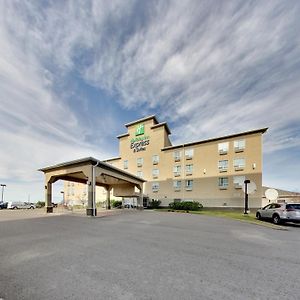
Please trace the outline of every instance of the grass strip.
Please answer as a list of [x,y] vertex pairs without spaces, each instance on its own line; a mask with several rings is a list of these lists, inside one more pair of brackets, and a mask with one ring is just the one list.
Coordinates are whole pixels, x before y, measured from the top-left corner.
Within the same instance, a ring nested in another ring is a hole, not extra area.
[[273,224],[268,222],[262,221],[256,219],[255,213],[250,213],[246,215],[243,214],[243,212],[235,211],[214,210],[210,210],[206,209],[197,211],[187,211],[171,210],[167,208],[163,208],[159,209],[156,209],[156,211],[168,212],[185,213],[195,214],[200,215],[204,215],[216,217],[227,218],[231,219],[245,222],[255,224],[266,227],[279,230],[286,230],[288,229],[282,226]]

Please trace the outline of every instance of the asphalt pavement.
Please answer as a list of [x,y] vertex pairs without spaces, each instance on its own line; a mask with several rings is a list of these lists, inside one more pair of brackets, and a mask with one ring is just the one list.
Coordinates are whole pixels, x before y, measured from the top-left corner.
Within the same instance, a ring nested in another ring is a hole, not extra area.
[[33,300],[54,299],[222,299],[300,299],[300,254],[300,227],[290,225],[287,231],[276,230],[233,220],[197,215],[147,211],[125,211],[124,213],[98,218],[84,217],[74,214],[0,221],[0,299],[8,300],[23,299]]

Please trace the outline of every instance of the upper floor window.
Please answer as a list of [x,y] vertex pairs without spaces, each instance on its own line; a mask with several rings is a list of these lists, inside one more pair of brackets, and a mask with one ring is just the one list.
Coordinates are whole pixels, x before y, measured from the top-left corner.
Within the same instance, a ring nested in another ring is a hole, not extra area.
[[185,151],[185,155],[186,159],[192,159],[194,154],[194,149],[186,149]]
[[138,177],[142,178],[143,176],[143,172],[141,171],[137,171],[137,177]]
[[139,167],[143,166],[143,158],[137,158],[137,166]]
[[181,181],[179,180],[174,180],[173,183],[174,190],[180,190],[181,188]]
[[181,159],[181,151],[175,151],[173,154],[175,162],[176,161],[180,161]]
[[152,173],[153,178],[157,178],[159,175],[159,169],[154,169],[153,168]]
[[234,141],[234,148],[235,152],[240,152],[244,151],[245,147],[245,140],[238,140]]
[[235,158],[233,164],[234,164],[234,168],[236,171],[243,170],[245,167],[245,159],[243,158]]
[[223,143],[219,143],[218,146],[218,150],[219,154],[227,154],[228,152],[229,146],[229,142],[225,142]]
[[159,182],[153,182],[152,185],[152,191],[154,192],[159,190]]
[[190,164],[186,165],[186,175],[191,175],[193,172],[193,164]]
[[218,163],[218,167],[220,172],[226,172],[228,168],[228,160],[220,160]]
[[179,165],[175,165],[173,168],[174,176],[180,176],[181,174],[181,166]]
[[123,165],[124,163],[124,169],[128,169],[128,160],[124,160]]
[[186,190],[192,190],[193,188],[193,180],[186,180],[185,182]]
[[245,176],[234,176],[233,179],[233,183],[235,188],[238,189],[242,188],[244,184],[245,178]]
[[159,163],[159,156],[157,155],[153,155],[152,158],[152,162],[154,165]]
[[218,184],[220,189],[227,189],[228,185],[228,177],[220,177],[219,180],[219,184]]

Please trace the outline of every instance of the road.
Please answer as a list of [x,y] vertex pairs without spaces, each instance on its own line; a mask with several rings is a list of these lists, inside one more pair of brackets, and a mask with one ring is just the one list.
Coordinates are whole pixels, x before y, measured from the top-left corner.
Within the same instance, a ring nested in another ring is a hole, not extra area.
[[215,299],[299,299],[300,291],[299,279],[300,275],[300,227],[289,226],[287,231],[276,230],[232,220],[196,215],[146,211],[140,212],[127,211],[121,214],[97,218],[84,217],[73,214],[5,221],[0,222],[0,298],[6,300],[13,299],[28,299],[33,300],[52,299]]

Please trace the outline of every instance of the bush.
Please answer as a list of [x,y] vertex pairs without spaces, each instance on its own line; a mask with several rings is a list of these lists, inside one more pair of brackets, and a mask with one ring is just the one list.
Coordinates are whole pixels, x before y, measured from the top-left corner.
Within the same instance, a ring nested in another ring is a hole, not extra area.
[[159,207],[161,203],[161,201],[160,200],[156,200],[152,199],[149,205],[149,207],[155,209],[159,208]]
[[36,208],[41,208],[45,207],[45,202],[43,201],[38,201],[36,204]]
[[112,201],[112,207],[115,208],[123,206],[122,205],[122,201],[117,200],[113,200],[115,201]]
[[196,201],[185,201],[181,202],[173,202],[169,204],[170,209],[177,210],[195,211],[197,211],[203,208],[203,205]]

